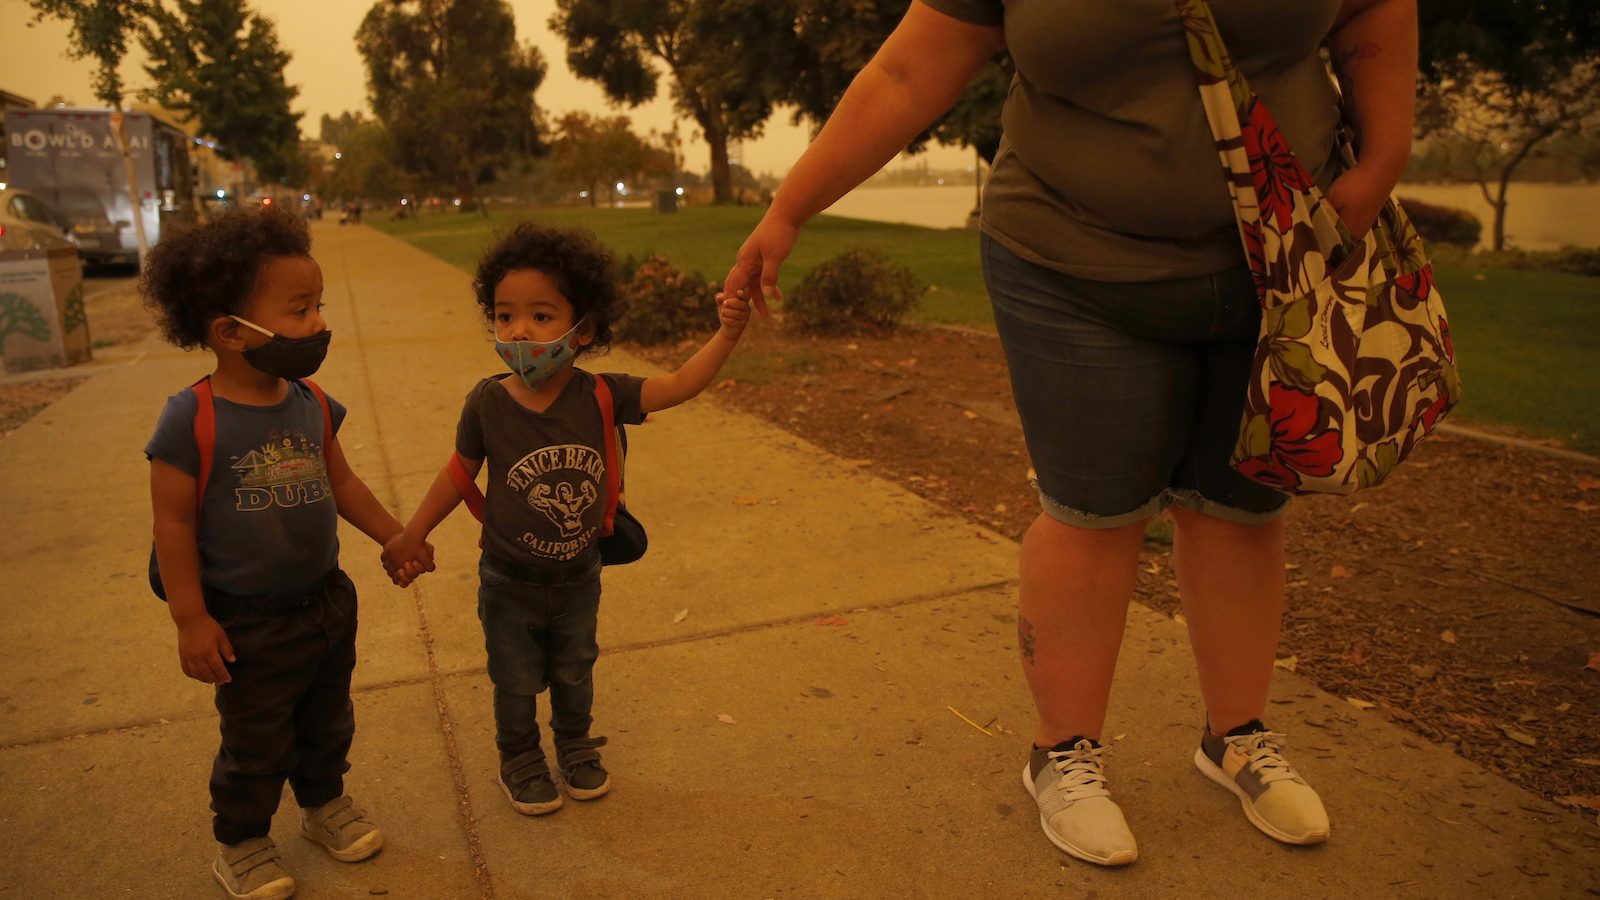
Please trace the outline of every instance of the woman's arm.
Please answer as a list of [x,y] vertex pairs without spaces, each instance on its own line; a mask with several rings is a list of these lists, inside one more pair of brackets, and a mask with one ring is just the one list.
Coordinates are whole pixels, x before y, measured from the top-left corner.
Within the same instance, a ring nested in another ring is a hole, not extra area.
[[824,127],[783,181],[765,216],[739,251],[722,289],[726,296],[735,296],[744,289],[765,314],[764,297],[782,298],[777,286],[777,273],[805,222],[886,165],[922,130],[953,105],[970,79],[1004,44],[1003,29],[969,24],[914,1],[900,23],[853,81]]
[[1345,104],[1358,135],[1359,154],[1356,167],[1343,174],[1328,190],[1329,200],[1357,237],[1369,230],[1409,159],[1414,116],[1417,70],[1418,20],[1415,0],[1345,0],[1328,41],[1345,96]]

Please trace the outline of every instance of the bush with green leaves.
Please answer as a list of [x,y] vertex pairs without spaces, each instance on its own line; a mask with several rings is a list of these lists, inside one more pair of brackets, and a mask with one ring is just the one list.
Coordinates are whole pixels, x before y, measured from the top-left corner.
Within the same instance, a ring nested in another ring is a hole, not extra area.
[[614,328],[618,339],[642,345],[653,345],[677,340],[717,328],[719,322],[713,289],[701,274],[678,270],[663,256],[651,255],[639,262],[630,257],[619,266],[622,274],[621,292],[627,304],[626,312]]
[[1479,243],[1483,224],[1472,214],[1464,210],[1427,203],[1418,200],[1401,197],[1398,201],[1425,244],[1436,243],[1450,244],[1470,249]]
[[854,248],[836,256],[813,268],[784,299],[784,311],[787,320],[806,330],[831,333],[846,333],[862,330],[891,330],[915,307],[923,289],[910,269],[894,262],[881,252],[866,248]]

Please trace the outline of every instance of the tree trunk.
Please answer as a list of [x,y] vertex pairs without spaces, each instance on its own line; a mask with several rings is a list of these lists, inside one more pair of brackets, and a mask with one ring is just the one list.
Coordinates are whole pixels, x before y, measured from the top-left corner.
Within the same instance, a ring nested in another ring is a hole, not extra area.
[[597,181],[592,179],[589,183],[588,197],[591,208],[597,207]]
[[732,178],[728,152],[726,131],[721,127],[721,123],[715,120],[713,116],[707,115],[707,123],[703,125],[704,136],[710,149],[711,159],[711,172],[714,191],[714,203],[721,204],[731,203],[733,199]]
[[144,220],[142,204],[138,188],[136,170],[126,137],[124,113],[119,109],[113,109],[109,123],[110,129],[123,160],[129,198],[132,204],[132,218],[135,231],[138,255],[138,267],[142,272],[145,258],[149,250],[149,244]]

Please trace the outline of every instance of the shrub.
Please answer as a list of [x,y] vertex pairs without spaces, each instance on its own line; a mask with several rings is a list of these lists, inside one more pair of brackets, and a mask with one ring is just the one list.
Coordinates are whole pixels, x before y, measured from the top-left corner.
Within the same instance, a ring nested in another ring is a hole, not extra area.
[[864,329],[892,329],[916,304],[923,289],[909,268],[895,263],[876,250],[857,248],[845,252],[815,267],[784,300],[785,316],[806,330],[840,333]]
[[1470,213],[1463,210],[1426,203],[1419,200],[1399,198],[1400,204],[1425,243],[1446,243],[1470,249],[1476,246],[1481,237],[1482,223]]
[[679,271],[664,256],[652,255],[641,261],[626,258],[620,267],[623,274],[621,292],[627,308],[616,328],[616,334],[622,340],[645,345],[650,345],[673,341],[717,327],[719,322],[713,289],[700,273]]

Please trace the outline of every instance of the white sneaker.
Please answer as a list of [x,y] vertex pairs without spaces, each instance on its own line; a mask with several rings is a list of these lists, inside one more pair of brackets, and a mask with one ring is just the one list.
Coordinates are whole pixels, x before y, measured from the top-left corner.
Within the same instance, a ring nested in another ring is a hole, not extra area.
[[1207,726],[1194,757],[1196,767],[1209,779],[1236,794],[1249,821],[1262,832],[1284,843],[1304,845],[1321,843],[1327,839],[1330,829],[1328,816],[1318,795],[1281,754],[1285,735],[1267,730],[1259,721],[1252,721],[1222,737],[1213,736]]
[[1073,857],[1096,864],[1108,866],[1127,865],[1137,859],[1137,846],[1120,809],[1109,796],[1102,762],[1107,751],[1093,740],[1082,738],[1071,744],[1065,743],[1049,749],[1034,748],[1022,773],[1023,783],[1038,805],[1042,830],[1052,843]]

